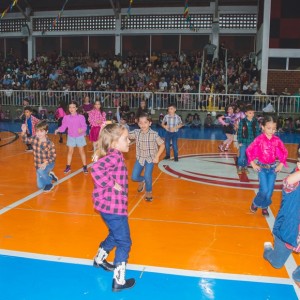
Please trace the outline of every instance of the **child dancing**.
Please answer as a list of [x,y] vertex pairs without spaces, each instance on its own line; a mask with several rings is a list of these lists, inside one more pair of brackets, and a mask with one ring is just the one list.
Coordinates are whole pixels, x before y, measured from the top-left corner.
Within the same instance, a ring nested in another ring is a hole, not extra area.
[[[115,123],[106,125],[103,129],[100,134],[96,151],[94,155],[94,164],[91,169],[91,173],[94,183],[93,199],[94,207],[100,214],[103,220],[109,229],[109,233],[105,240],[101,242],[96,256],[94,259],[94,266],[103,268],[108,271],[114,270],[112,289],[114,292],[133,287],[135,283],[135,279],[125,279],[126,265],[131,247],[132,242],[131,240],[128,219],[128,174],[124,159],[122,152],[128,152],[130,141],[128,137],[128,130],[120,124]],[[109,253],[116,246],[114,265],[109,264],[106,260]]]
[[[274,135],[276,131],[276,120],[271,116],[266,116],[261,123],[263,133],[254,139],[254,140],[249,146],[246,151],[248,162],[252,165],[253,170],[258,171],[259,183],[259,190],[251,205],[250,210],[251,212],[255,213],[258,208],[262,208],[262,215],[269,217],[268,206],[272,203],[271,199],[273,192],[277,173],[281,171],[282,167],[286,165],[286,161],[288,154],[287,150],[280,138]],[[280,162],[277,166],[276,159],[278,159]]]

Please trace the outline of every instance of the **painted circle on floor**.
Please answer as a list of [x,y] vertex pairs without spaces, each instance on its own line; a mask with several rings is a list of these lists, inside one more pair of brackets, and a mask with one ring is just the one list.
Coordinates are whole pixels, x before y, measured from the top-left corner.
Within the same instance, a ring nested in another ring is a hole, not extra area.
[[[181,156],[178,162],[174,162],[174,160],[162,160],[159,164],[160,170],[170,175],[181,179],[204,184],[220,186],[231,188],[244,189],[258,189],[259,185],[258,176],[256,171],[249,167],[248,169],[249,173],[248,174],[244,172],[239,176],[237,172],[236,161],[236,154],[232,153],[209,153],[207,154],[200,154]],[[282,187],[282,180],[295,168],[297,160],[295,159],[287,159],[288,167],[283,169],[277,176],[275,186],[275,190],[281,191]]]

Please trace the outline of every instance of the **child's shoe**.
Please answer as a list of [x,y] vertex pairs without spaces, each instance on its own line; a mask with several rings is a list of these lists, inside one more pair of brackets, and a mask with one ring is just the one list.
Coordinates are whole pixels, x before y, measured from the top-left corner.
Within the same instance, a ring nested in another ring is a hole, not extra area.
[[269,217],[269,213],[267,208],[263,208],[265,209],[262,209],[262,215],[266,217]]
[[273,251],[273,246],[271,242],[265,242],[264,245],[264,250],[267,250],[272,249]]
[[238,169],[237,173],[239,174],[237,175],[241,175],[243,172],[243,168],[239,166]]
[[58,177],[56,176],[54,172],[50,171],[52,172],[49,172],[49,176],[51,177],[52,181],[57,182],[58,181]]
[[106,259],[108,256],[108,252],[106,251],[101,247],[100,247],[96,256],[94,259],[93,266],[98,268],[99,267],[103,268],[106,271],[113,271],[115,268],[115,266],[107,262]]
[[139,193],[144,191],[145,185],[145,181],[141,181],[143,182],[139,182],[137,191],[139,192]]
[[63,138],[61,137],[60,136],[59,143],[63,143]]
[[224,151],[227,151],[225,152],[229,151],[229,145],[226,145],[224,149]]
[[257,207],[252,203],[250,207],[250,211],[253,213],[257,213],[256,212],[258,208],[259,207]]
[[174,160],[174,162],[178,162],[179,161],[178,157],[175,157]]
[[43,191],[45,192],[49,192],[54,188],[53,184],[48,184],[44,187]]
[[115,269],[114,268],[114,273],[112,285],[112,291],[115,292],[121,291],[124,289],[132,288],[135,284],[135,280],[136,279],[132,278],[126,280],[125,278],[126,268],[126,263],[124,262],[120,263],[122,264],[117,265]]
[[145,199],[146,201],[151,202],[152,202],[153,198],[152,196],[152,192],[146,192]]
[[245,173],[248,174],[249,174],[249,170],[248,167],[245,167],[243,168]]
[[71,166],[69,165],[67,165],[65,170],[64,171],[65,174],[70,172],[71,170]]
[[84,174],[88,174],[88,170],[86,165],[84,166],[83,167],[83,172]]

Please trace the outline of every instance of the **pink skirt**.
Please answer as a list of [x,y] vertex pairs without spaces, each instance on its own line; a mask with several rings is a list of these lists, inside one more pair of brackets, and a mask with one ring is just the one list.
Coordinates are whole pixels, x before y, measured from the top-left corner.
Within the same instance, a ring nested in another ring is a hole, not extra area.
[[95,142],[98,140],[100,129],[100,127],[91,127],[90,133],[89,136],[90,141]]

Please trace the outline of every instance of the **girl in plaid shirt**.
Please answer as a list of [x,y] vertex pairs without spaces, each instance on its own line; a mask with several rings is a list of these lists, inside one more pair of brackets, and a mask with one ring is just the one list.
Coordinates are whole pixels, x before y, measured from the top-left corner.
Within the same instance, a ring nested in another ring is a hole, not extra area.
[[[266,242],[264,245],[264,257],[274,268],[281,268],[285,263],[288,258],[293,251],[299,254],[300,250],[300,188],[299,184],[300,178],[300,163],[298,161],[296,171],[283,180],[283,194],[280,209],[276,218],[273,229],[274,241],[274,248],[271,242]],[[293,273],[293,278],[298,286],[300,287],[300,267],[299,265]]]
[[[125,275],[126,265],[131,247],[131,243],[130,231],[128,221],[128,174],[124,159],[122,152],[129,152],[129,145],[128,130],[122,125],[114,123],[105,126],[101,132],[97,144],[97,149],[94,155],[94,164],[91,169],[91,173],[94,183],[93,199],[94,207],[100,214],[103,220],[109,229],[109,233],[105,240],[101,242],[96,256],[94,259],[94,267],[101,267],[107,271],[114,271],[112,287],[113,292],[133,287],[135,283],[135,279],[125,279]],[[116,247],[114,265],[112,265],[106,261],[109,252]]]
[[99,135],[99,133],[106,123],[106,113],[103,111],[100,100],[96,100],[94,104],[94,108],[90,111],[88,113],[88,120],[91,127],[90,133],[89,136],[90,141],[94,143],[93,144],[94,152],[96,149],[96,143],[98,139]]

